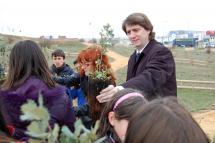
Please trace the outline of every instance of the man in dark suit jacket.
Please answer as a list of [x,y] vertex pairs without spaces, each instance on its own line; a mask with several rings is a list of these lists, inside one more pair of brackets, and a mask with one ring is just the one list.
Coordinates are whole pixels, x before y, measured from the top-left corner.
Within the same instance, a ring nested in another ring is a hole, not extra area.
[[100,94],[97,98],[100,103],[109,101],[114,94],[118,91],[124,88],[132,88],[143,91],[150,101],[158,96],[164,97],[162,96],[177,96],[176,76],[175,71],[175,64],[173,56],[170,50],[160,43],[154,39],[155,35],[153,31],[153,26],[148,18],[145,14],[139,13],[133,13],[126,18],[123,23],[122,26],[123,31],[125,32],[129,39],[136,49],[129,59],[128,64],[127,75],[126,82],[119,86],[114,87],[113,85],[109,85],[106,89],[102,90]]

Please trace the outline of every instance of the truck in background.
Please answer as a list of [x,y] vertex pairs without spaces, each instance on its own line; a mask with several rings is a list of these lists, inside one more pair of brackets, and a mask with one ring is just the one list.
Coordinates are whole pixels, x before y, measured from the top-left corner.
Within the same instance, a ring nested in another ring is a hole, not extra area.
[[182,47],[196,47],[198,43],[197,40],[198,42],[198,38],[177,38],[173,40],[173,46]]

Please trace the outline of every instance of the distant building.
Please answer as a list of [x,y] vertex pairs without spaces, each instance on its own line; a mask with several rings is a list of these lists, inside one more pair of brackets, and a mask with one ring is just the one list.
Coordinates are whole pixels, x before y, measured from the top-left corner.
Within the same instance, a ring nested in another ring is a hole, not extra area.
[[60,36],[59,34],[58,39],[66,39],[66,36]]
[[208,43],[205,45],[208,46],[215,47],[215,31],[206,31],[206,35],[208,40]]
[[40,39],[46,39],[50,40],[54,38],[53,37],[51,34],[50,36],[46,36],[42,35],[41,37],[40,35]]
[[180,30],[176,30],[174,31],[170,31],[168,34],[169,37],[172,37],[173,41],[175,38],[193,38],[193,34],[192,31]]

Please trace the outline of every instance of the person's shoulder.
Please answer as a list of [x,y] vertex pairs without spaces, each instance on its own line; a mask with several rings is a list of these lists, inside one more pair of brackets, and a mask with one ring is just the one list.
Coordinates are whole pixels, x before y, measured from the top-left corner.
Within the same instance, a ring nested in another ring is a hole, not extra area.
[[165,48],[165,46],[161,43],[156,40],[153,40],[149,42],[154,46],[152,47],[159,48]]
[[64,69],[64,71],[72,71],[73,73],[73,69],[69,66],[71,65],[65,64]]

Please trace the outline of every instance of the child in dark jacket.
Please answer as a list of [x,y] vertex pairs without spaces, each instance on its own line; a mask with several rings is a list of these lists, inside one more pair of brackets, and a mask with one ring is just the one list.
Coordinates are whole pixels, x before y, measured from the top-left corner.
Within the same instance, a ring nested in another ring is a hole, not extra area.
[[[82,105],[86,104],[86,102],[84,94],[82,90],[79,85],[80,83],[80,75],[73,70],[69,65],[65,63],[65,53],[60,49],[56,49],[52,54],[53,65],[50,67],[51,71],[53,80],[59,84],[63,85],[67,87],[67,95],[69,96],[70,100],[74,100],[74,99],[78,98],[78,106],[82,106]],[[76,62],[74,62],[74,65],[78,63]]]
[[52,65],[50,69],[51,71],[53,80],[59,84],[66,86],[67,88],[71,88],[69,87],[74,86],[80,83],[80,78],[79,74],[74,71],[69,65],[65,63],[65,53],[60,49],[56,49],[52,54],[53,65]]

